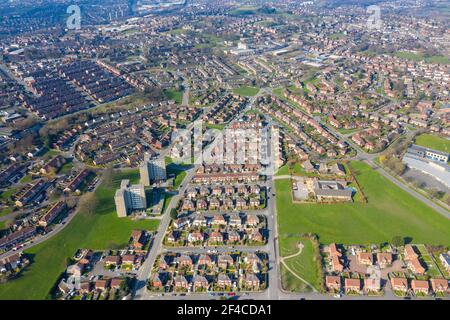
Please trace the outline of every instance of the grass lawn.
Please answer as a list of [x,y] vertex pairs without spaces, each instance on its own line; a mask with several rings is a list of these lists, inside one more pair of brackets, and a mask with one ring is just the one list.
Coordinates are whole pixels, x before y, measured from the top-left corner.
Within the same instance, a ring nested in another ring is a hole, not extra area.
[[442,275],[437,265],[433,260],[433,259],[424,245],[420,244],[416,246],[420,253],[420,257],[426,265],[427,269],[426,273],[431,277],[438,277],[438,278],[442,277]]
[[213,129],[220,130],[220,131],[224,130],[227,125],[228,124],[206,124],[206,129]]
[[31,175],[25,175],[19,182],[23,184],[29,183],[32,182],[32,178]]
[[414,143],[420,146],[426,147],[440,151],[450,153],[450,140],[443,138],[440,137],[436,135],[428,134],[422,134],[418,136],[417,136]]
[[164,90],[164,93],[169,100],[173,100],[178,104],[182,104],[183,95],[183,91],[182,90],[170,89],[166,89],[168,90]]
[[393,184],[375,171],[367,164],[355,161],[350,163],[361,186],[368,199],[369,203],[322,204],[292,204],[290,180],[286,179],[276,181],[277,205],[279,231],[281,249],[285,246],[286,239],[299,234],[312,232],[318,234],[320,242],[325,243],[361,244],[390,242],[395,235],[411,238],[412,243],[420,243],[450,245],[450,221]]
[[282,285],[283,289],[292,292],[305,292],[312,291],[308,285],[301,281],[285,268],[285,266],[281,264],[280,266],[281,280]]
[[342,134],[351,134],[360,130],[361,129],[349,129],[341,128],[336,130],[338,131]]
[[18,188],[16,188],[12,187],[1,193],[0,198],[1,200],[5,201],[7,200],[18,191]]
[[119,219],[116,214],[113,197],[115,190],[119,185],[121,179],[127,178],[135,181],[139,174],[134,171],[130,173],[121,173],[116,175],[112,186],[101,185],[96,191],[98,202],[96,214],[80,212],[63,231],[45,242],[25,251],[32,257],[32,264],[16,279],[0,286],[0,299],[46,299],[50,291],[58,277],[65,268],[68,260],[79,248],[90,248],[98,250],[103,250],[111,248],[122,248],[127,244],[132,230],[137,229],[156,230],[159,221],[153,220],[132,221],[126,218]]
[[[167,175],[169,176],[173,174],[174,176],[175,174],[174,183],[174,190],[178,189],[186,176],[186,170],[190,167],[186,165],[175,165],[172,161],[172,159],[168,160],[166,157],[166,161]],[[170,162],[171,163],[167,164],[169,160]]]
[[177,171],[176,174],[176,176],[174,180],[174,188],[175,190],[179,188],[182,182],[186,176],[186,172],[184,171]]
[[14,208],[12,207],[7,207],[3,209],[0,212],[0,216],[8,215],[9,214],[13,212]]
[[[285,260],[286,265],[299,276],[307,281],[317,289],[319,287],[318,280],[318,272],[316,263],[314,260],[314,249],[310,240],[306,239],[299,240],[299,238],[294,237],[292,238],[286,238],[281,249],[281,256],[287,256],[292,255],[298,252],[299,250],[297,246],[300,242],[304,245],[301,254]],[[300,288],[304,291],[305,288],[301,285],[305,283],[294,276],[289,276],[290,271],[286,269],[282,276],[287,277],[281,281],[287,286],[284,288]]]
[[72,160],[68,161],[68,162],[64,164],[59,173],[62,174],[66,174],[64,175],[70,174],[71,170],[72,170],[73,166]]
[[246,86],[242,86],[233,90],[234,93],[242,96],[251,97],[257,95],[260,89],[259,88]]
[[410,60],[417,61],[425,61],[426,63],[445,64],[450,64],[450,60],[448,57],[439,55],[431,56],[424,56],[423,54],[410,52],[406,51],[400,51],[396,53],[397,57]]
[[284,165],[278,169],[277,173],[276,171],[276,176],[290,175],[289,169],[289,165],[287,164]]

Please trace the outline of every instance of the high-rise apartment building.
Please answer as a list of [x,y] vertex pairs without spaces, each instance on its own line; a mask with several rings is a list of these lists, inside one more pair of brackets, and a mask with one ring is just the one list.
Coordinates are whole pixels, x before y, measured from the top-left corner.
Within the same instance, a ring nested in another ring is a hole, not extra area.
[[147,203],[146,198],[145,189],[143,184],[131,185],[130,184],[129,180],[122,180],[120,188],[116,191],[115,198],[116,209],[118,217],[125,217],[133,210],[142,210],[146,208]]
[[157,182],[165,181],[167,178],[166,171],[166,167],[164,158],[152,159],[145,157],[144,161],[140,167],[140,172],[141,182],[146,186],[150,186],[152,183]]

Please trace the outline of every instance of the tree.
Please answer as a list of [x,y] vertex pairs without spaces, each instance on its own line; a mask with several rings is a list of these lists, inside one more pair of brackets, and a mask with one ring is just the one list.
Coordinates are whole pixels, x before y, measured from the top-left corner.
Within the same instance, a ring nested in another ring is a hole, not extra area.
[[79,204],[79,208],[81,211],[86,213],[90,215],[94,214],[96,209],[98,205],[98,200],[95,194],[93,193],[88,193],[81,197]]
[[113,168],[114,167],[110,166],[103,171],[103,175],[102,176],[103,182],[105,186],[111,187],[113,183],[113,178],[115,173]]
[[392,244],[396,247],[400,247],[404,245],[404,238],[400,236],[394,236],[392,239]]
[[172,209],[170,213],[171,220],[172,219],[174,220],[178,218],[178,214],[176,209]]

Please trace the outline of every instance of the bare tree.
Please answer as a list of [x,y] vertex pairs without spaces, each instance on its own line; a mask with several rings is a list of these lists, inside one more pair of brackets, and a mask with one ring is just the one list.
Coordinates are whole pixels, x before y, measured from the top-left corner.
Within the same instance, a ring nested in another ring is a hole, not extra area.
[[87,193],[81,197],[79,204],[79,209],[87,214],[92,215],[94,214],[97,208],[99,202],[95,194],[93,193]]

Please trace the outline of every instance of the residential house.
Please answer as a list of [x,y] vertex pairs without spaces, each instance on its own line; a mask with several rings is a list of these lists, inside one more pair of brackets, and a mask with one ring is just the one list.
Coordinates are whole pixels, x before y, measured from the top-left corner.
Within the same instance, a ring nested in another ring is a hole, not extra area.
[[367,292],[377,292],[381,290],[381,279],[379,278],[365,278],[364,281],[364,290]]
[[341,257],[342,255],[338,248],[337,249],[337,245],[335,243],[331,243],[328,247],[328,251],[330,255],[330,256],[334,256]]
[[230,287],[232,286],[232,282],[230,278],[227,274],[220,273],[217,278],[217,285],[221,288]]
[[174,284],[175,288],[179,288],[188,289],[189,287],[189,283],[183,275],[177,275],[174,279]]
[[373,263],[373,254],[368,252],[358,252],[357,256],[358,258],[358,262],[361,264],[368,265],[372,265]]
[[231,214],[229,217],[229,225],[232,227],[240,227],[242,223],[242,221],[239,215],[237,214]]
[[396,291],[407,292],[408,288],[409,288],[407,279],[405,278],[391,278],[391,284],[393,291]]
[[426,270],[426,269],[421,263],[419,260],[420,259],[414,259],[409,261],[409,266],[412,272],[416,274],[422,275],[425,274]]
[[206,226],[207,225],[207,221],[203,214],[196,214],[192,222],[192,225],[196,227]]
[[209,242],[214,243],[223,243],[224,238],[221,232],[213,231],[209,236]]
[[434,292],[436,293],[441,292],[439,293],[444,293],[448,292],[449,287],[448,284],[449,281],[446,279],[437,279],[433,278],[429,281],[431,282],[431,286]]
[[241,239],[240,234],[236,231],[229,231],[227,235],[227,238],[228,242],[232,242],[231,243],[240,241]]
[[439,258],[442,263],[442,264],[449,273],[450,271],[450,252],[446,253],[440,254]]
[[95,290],[100,291],[105,291],[109,286],[109,280],[105,279],[103,279],[95,281]]
[[214,226],[223,226],[227,224],[225,219],[223,215],[214,215],[212,219],[211,224]]
[[146,240],[145,239],[145,232],[141,230],[133,230],[131,235],[131,239],[130,239],[134,248],[139,250],[143,248],[145,244]]
[[404,246],[404,254],[405,260],[411,260],[418,259],[418,256],[413,246],[409,244]]
[[187,266],[192,267],[193,265],[193,263],[191,257],[188,255],[182,254],[184,255],[179,256],[176,260],[176,262],[180,268],[181,267]]
[[117,255],[118,256],[107,256],[104,258],[104,262],[105,266],[116,266],[120,264],[121,262],[121,257]]
[[124,281],[124,279],[118,278],[115,278],[111,279],[110,285],[111,289],[119,289]]
[[189,233],[188,238],[188,242],[190,243],[203,242],[204,240],[204,236],[202,232],[191,232],[193,233]]
[[234,262],[233,258],[230,255],[226,254],[222,254],[218,256],[217,265],[218,263],[219,268],[226,269],[228,268],[228,266],[232,265]]
[[346,293],[354,292],[359,293],[361,289],[361,279],[354,279],[346,278],[344,284]]
[[209,285],[209,283],[207,279],[204,276],[196,275],[193,280],[193,286],[194,290],[199,289],[207,289]]
[[429,285],[428,281],[424,280],[420,280],[414,279],[411,282],[411,287],[414,293],[416,294],[418,293],[429,294]]
[[258,290],[260,286],[260,281],[256,274],[251,273],[247,273],[245,276],[245,284],[247,288],[251,288],[255,290]]
[[341,289],[341,277],[339,276],[326,276],[326,286],[329,291],[340,291]]
[[203,266],[203,265],[207,266],[211,266],[212,264],[212,260],[210,256],[205,254],[201,254],[198,259],[197,264],[199,266]]
[[377,259],[378,265],[382,268],[392,265],[393,261],[393,254],[391,253],[383,252],[381,253],[377,253]]
[[249,226],[253,226],[253,227],[258,225],[260,222],[259,217],[256,215],[247,215],[246,224]]
[[263,241],[263,237],[259,230],[257,229],[252,229],[250,234],[248,236],[249,240],[257,242],[261,242]]
[[331,258],[331,263],[332,271],[335,272],[342,272],[344,269],[344,267],[338,256],[334,255]]

